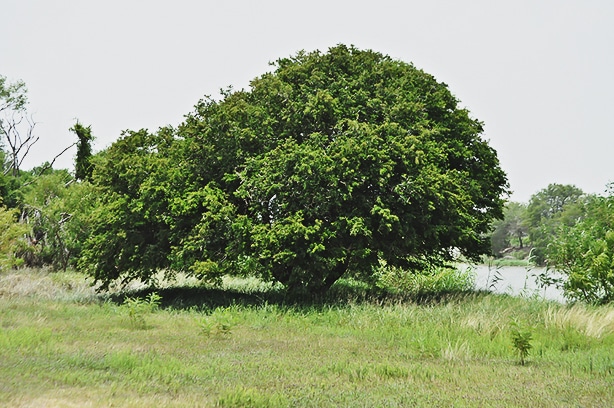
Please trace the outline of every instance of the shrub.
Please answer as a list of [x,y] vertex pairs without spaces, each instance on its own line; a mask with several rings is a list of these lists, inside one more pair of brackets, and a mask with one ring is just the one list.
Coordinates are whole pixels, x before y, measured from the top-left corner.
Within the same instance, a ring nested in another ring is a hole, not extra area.
[[19,266],[24,260],[18,255],[23,252],[27,245],[23,237],[27,230],[25,225],[18,223],[18,211],[9,209],[0,206],[0,270]]
[[122,306],[127,313],[131,327],[139,329],[146,329],[148,326],[145,316],[158,310],[160,304],[161,298],[157,293],[151,293],[144,299],[127,297],[122,305]]

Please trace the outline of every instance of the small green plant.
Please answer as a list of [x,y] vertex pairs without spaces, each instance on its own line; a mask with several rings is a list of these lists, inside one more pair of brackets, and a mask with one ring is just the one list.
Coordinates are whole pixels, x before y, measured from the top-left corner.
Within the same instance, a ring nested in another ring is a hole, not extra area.
[[126,310],[131,327],[139,329],[147,329],[147,324],[145,316],[158,310],[160,304],[161,298],[157,293],[154,292],[149,294],[146,298],[133,298],[127,297],[121,306]]
[[513,346],[516,350],[518,354],[520,366],[521,365],[525,366],[526,360],[532,347],[533,347],[531,343],[532,337],[532,333],[530,329],[525,329],[521,328],[519,324],[515,322],[511,322],[511,337]]
[[202,333],[207,337],[225,337],[230,335],[232,328],[232,324],[228,321],[217,318],[204,318],[200,324]]

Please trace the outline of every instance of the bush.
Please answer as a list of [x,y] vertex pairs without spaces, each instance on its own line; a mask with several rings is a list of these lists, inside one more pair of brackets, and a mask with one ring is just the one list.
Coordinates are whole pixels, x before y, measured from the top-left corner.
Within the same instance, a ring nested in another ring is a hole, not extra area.
[[27,230],[25,225],[18,223],[18,216],[19,214],[17,210],[11,210],[4,207],[0,206],[0,270],[7,268],[12,268],[21,265],[24,260],[18,255],[23,252],[27,245],[26,241],[23,238]]
[[81,250],[81,246],[88,235],[87,219],[95,197],[91,183],[84,182],[76,182],[67,170],[54,170],[47,174],[39,176],[22,189],[23,195],[23,213],[29,228],[29,233],[36,244],[27,249],[26,265],[31,266],[51,265],[56,269],[66,270],[69,266],[74,266]]

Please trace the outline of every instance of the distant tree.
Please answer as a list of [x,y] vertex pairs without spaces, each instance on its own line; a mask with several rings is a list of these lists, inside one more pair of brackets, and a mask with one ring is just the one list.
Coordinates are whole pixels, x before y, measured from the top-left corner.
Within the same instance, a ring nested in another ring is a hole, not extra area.
[[119,277],[148,278],[159,269],[181,270],[209,280],[225,274],[253,274],[285,284],[290,290],[324,291],[342,276],[354,275],[370,279],[380,263],[412,269],[441,264],[459,252],[473,260],[490,249],[485,235],[493,219],[501,217],[508,184],[495,152],[481,136],[482,124],[468,115],[445,85],[413,66],[372,51],[364,51],[340,45],[325,52],[303,53],[277,61],[275,71],[252,80],[250,91],[225,91],[222,101],[204,100],[177,130],[164,130],[156,135],[139,132],[127,134],[100,157],[104,160],[96,165],[93,176],[103,203],[94,213],[95,222],[81,262],[103,283]]
[[[23,172],[21,168],[32,147],[41,139],[33,133],[36,123],[26,110],[27,102],[27,89],[23,80],[12,83],[7,82],[7,78],[0,75],[0,165],[3,177],[8,175],[14,178],[18,178],[30,172]],[[38,172],[34,176],[40,175],[52,167],[55,160],[68,150],[72,145],[65,148],[44,166],[40,167]],[[4,182],[0,179],[0,191]]]
[[576,223],[581,215],[582,209],[582,204],[581,199],[584,194],[582,190],[572,185],[550,184],[549,186],[535,194],[531,197],[527,207],[527,221],[529,229],[529,236],[534,248],[533,254],[537,263],[542,264],[545,262],[545,257],[548,244],[553,240],[560,225],[566,225],[570,226]]
[[544,189],[535,194],[531,197],[527,208],[529,220],[532,225],[538,225],[542,220],[554,218],[555,216],[560,215],[568,204],[575,202],[585,193],[582,190],[572,185],[555,184],[549,185]]
[[35,126],[35,122],[27,113],[25,108],[27,104],[27,91],[24,81],[19,81],[12,83],[7,82],[7,78],[0,75],[0,147],[7,150],[4,156],[3,174],[11,173],[14,177],[19,176],[19,171],[22,163],[28,154],[31,148],[39,139],[33,132]]
[[610,185],[608,196],[589,196],[586,201],[584,216],[573,224],[560,224],[554,237],[547,249],[547,262],[551,268],[565,275],[563,288],[566,298],[592,303],[603,303],[614,302],[614,186]]
[[7,82],[7,77],[0,75],[0,112],[18,112],[23,110],[27,104],[27,91],[25,83],[21,81],[10,83]]
[[517,243],[520,249],[525,247],[523,239],[528,236],[527,217],[527,208],[526,204],[520,203],[510,202],[506,209],[507,210],[506,215],[509,222],[509,235],[514,238],[514,243]]
[[82,125],[77,121],[74,126],[69,129],[76,134],[78,139],[77,144],[77,153],[75,161],[75,176],[77,180],[84,180],[91,181],[93,166],[91,162],[92,154],[92,149],[91,144],[94,138],[91,132],[91,126],[86,127]]
[[528,236],[527,213],[527,205],[523,203],[513,202],[508,202],[505,206],[503,219],[494,221],[491,237],[491,245],[493,255],[499,255],[503,251],[509,247],[516,246],[520,249],[524,248]]

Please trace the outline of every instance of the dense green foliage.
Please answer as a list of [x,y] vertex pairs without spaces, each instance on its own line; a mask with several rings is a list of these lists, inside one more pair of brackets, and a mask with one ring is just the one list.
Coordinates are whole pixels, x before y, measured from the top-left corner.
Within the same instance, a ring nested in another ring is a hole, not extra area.
[[25,246],[20,255],[25,261],[28,266],[39,266],[50,265],[58,269],[65,269],[69,266],[75,266],[81,251],[81,247],[88,234],[88,219],[94,200],[92,184],[86,183],[76,183],[73,177],[65,170],[51,170],[46,174],[38,176],[23,188],[22,217],[28,228],[29,245]]
[[454,250],[473,260],[488,250],[487,231],[492,220],[501,216],[507,182],[494,150],[481,138],[482,124],[468,115],[445,85],[417,68],[374,52],[338,46],[325,53],[304,53],[277,61],[275,70],[252,81],[249,91],[226,91],[221,101],[202,100],[178,129],[163,129],[153,136],[144,131],[129,132],[100,156],[92,177],[100,195],[100,206],[92,213],[92,231],[80,264],[104,284],[119,277],[148,279],[156,270],[184,271],[206,279],[218,279],[225,274],[252,274],[282,283],[291,289],[325,290],[347,273],[369,279],[380,264],[419,270],[452,259]]
[[166,151],[166,147],[158,143],[164,140],[162,130],[157,137],[150,135],[145,131],[127,132],[109,148],[95,157],[94,184],[93,191],[96,198],[94,207],[88,217],[89,230],[79,262],[81,269],[89,271],[95,279],[107,283],[122,276],[125,280],[140,279],[147,281],[160,269],[168,267],[170,221],[169,201],[173,198],[167,192],[171,180],[159,179],[176,165],[166,160],[156,150]]
[[[8,174],[4,174],[0,173],[0,202],[8,208],[17,208],[23,201],[23,186],[30,182],[32,178],[31,172],[20,171],[16,177],[11,170],[10,165],[4,165],[1,170],[2,170]],[[4,152],[0,149],[0,160],[5,156]]]
[[15,209],[8,209],[0,204],[0,270],[6,269],[18,266],[22,263],[22,259],[17,255],[23,247],[23,242],[19,239],[25,234],[26,229],[25,225],[16,222],[19,214]]
[[557,234],[558,228],[563,225],[571,226],[580,218],[582,211],[582,198],[584,194],[582,190],[572,185],[551,184],[544,189],[533,195],[530,200],[527,207],[527,222],[529,226],[529,236],[534,249],[533,253],[535,260],[538,264],[544,264],[546,260],[547,247]]
[[91,126],[84,126],[77,121],[75,124],[70,130],[76,134],[78,139],[77,144],[77,154],[75,160],[75,178],[78,180],[86,180],[91,181],[91,178],[93,170],[93,163],[91,162],[92,154],[92,149],[91,144],[94,138],[91,132]]
[[[88,186],[74,184],[74,177],[66,170],[53,170],[51,162],[27,171],[20,169],[20,165],[32,146],[38,139],[32,132],[34,124],[25,117],[25,108],[27,104],[27,90],[22,80],[10,84],[4,76],[0,76],[0,131],[0,205],[6,205],[10,210],[3,209],[3,222],[19,222],[14,225],[3,224],[0,239],[3,243],[0,257],[11,260],[10,265],[42,266],[47,265],[65,269],[76,261],[81,243],[84,239],[86,210],[83,204],[89,199]],[[73,129],[77,132],[80,140],[92,140],[88,128],[84,128],[77,123]],[[27,122],[30,126],[25,135],[21,133],[21,126]],[[82,151],[77,156],[85,156]]]
[[586,213],[581,220],[571,225],[562,224],[548,248],[547,256],[548,264],[554,269],[564,274],[564,289],[567,297],[573,300],[579,300],[592,303],[605,303],[614,301],[614,197],[612,189],[607,197],[597,196],[590,197],[585,207]]
[[529,231],[528,251],[520,252],[525,255],[531,254],[531,260],[548,266],[548,271],[539,278],[546,284],[562,286],[565,297],[572,301],[581,301],[591,303],[606,303],[614,301],[614,190],[610,184],[607,196],[586,195],[579,189],[571,185],[552,184],[531,197],[528,205],[517,203],[508,203],[504,212],[505,218],[494,223],[491,236],[493,253],[500,255],[507,254],[510,249],[516,249],[522,237]]
[[[117,279],[151,281],[163,271],[169,276],[181,271],[202,280],[219,283],[227,275],[258,277],[264,281],[282,283],[289,290],[322,293],[342,277],[361,280],[366,287],[409,293],[435,284],[442,291],[460,278],[455,271],[440,268],[457,253],[473,260],[486,251],[489,238],[494,256],[527,258],[561,273],[542,277],[550,283],[561,283],[569,300],[599,303],[614,301],[614,205],[611,190],[608,197],[588,196],[573,185],[552,184],[533,195],[527,204],[501,201],[507,185],[495,153],[481,137],[482,125],[461,108],[445,85],[410,65],[373,52],[339,46],[325,53],[303,53],[277,61],[273,71],[253,80],[248,90],[223,92],[222,100],[203,99],[178,128],[163,128],[156,132],[126,131],[111,147],[93,156],[91,128],[77,122],[71,129],[79,140],[74,175],[65,170],[53,170],[51,162],[27,171],[20,169],[18,122],[24,116],[27,96],[24,82],[10,83],[0,75],[0,104],[3,138],[0,148],[0,267],[51,266],[56,270],[79,266],[105,287]],[[27,133],[26,149],[37,137]]]

